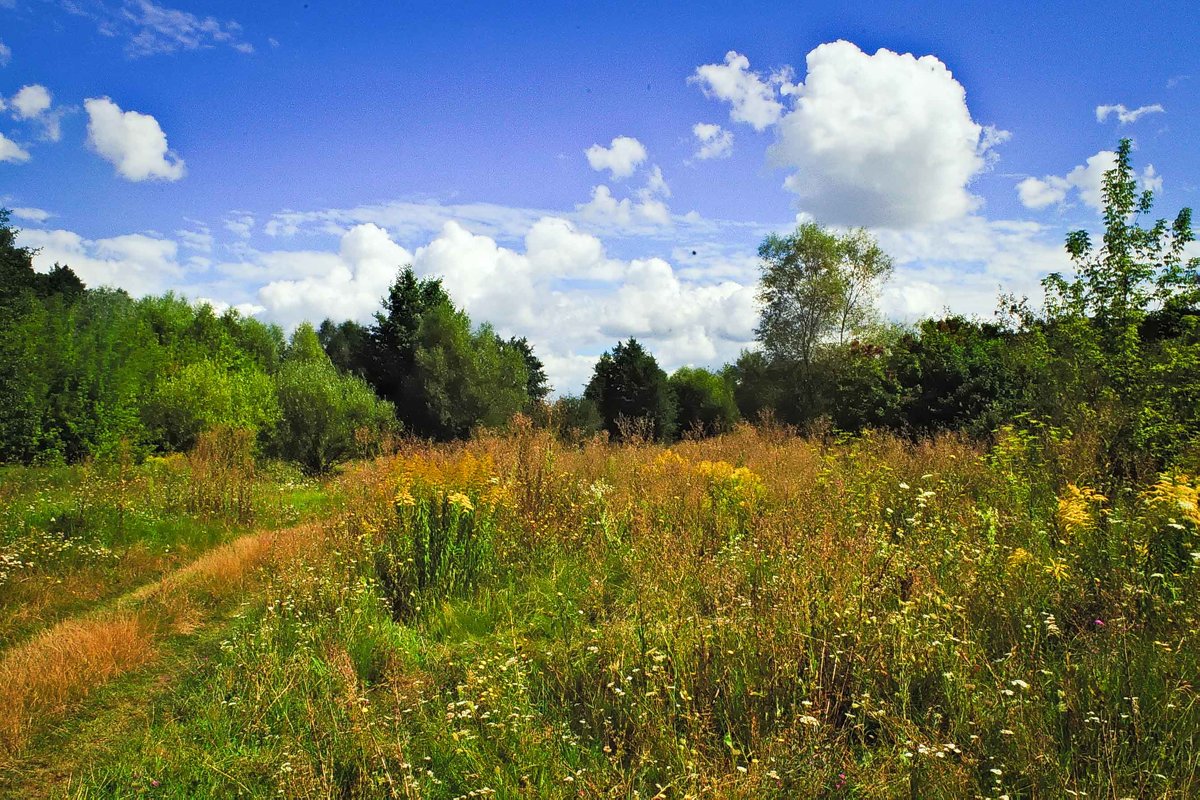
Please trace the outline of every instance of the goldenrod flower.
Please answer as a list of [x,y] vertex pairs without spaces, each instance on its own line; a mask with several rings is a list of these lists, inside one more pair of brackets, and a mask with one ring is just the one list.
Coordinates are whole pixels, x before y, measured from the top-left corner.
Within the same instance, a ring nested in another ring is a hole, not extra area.
[[470,497],[458,491],[447,494],[447,499],[450,504],[457,507],[464,512],[471,512],[475,509]]
[[1073,483],[1069,483],[1064,494],[1058,499],[1057,517],[1060,524],[1067,533],[1074,533],[1092,527],[1095,522],[1095,509],[1108,500],[1105,496],[1087,487],[1080,487]]
[[1171,513],[1178,514],[1200,527],[1200,487],[1194,484],[1189,476],[1183,474],[1169,475],[1163,474],[1152,488],[1143,494],[1143,500],[1150,506],[1160,506]]
[[1018,568],[1033,563],[1035,559],[1029,551],[1024,548],[1017,547],[1007,559],[1010,568]]

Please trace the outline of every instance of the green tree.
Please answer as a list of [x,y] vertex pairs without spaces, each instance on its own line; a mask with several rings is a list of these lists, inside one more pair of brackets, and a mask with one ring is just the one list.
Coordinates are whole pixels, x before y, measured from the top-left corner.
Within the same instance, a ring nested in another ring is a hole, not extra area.
[[676,424],[681,433],[695,433],[699,435],[712,435],[729,431],[737,421],[739,417],[731,383],[723,376],[702,368],[681,367],[670,376],[669,384],[673,392],[677,408]]
[[551,390],[543,363],[539,357],[535,354],[532,346],[525,337],[511,337],[506,344],[521,353],[524,361],[527,375],[526,391],[532,403],[542,403]]
[[1196,307],[1200,301],[1200,258],[1185,259],[1185,246],[1194,239],[1189,208],[1182,209],[1171,222],[1161,218],[1144,228],[1139,221],[1153,209],[1154,196],[1150,190],[1139,191],[1131,159],[1132,141],[1123,138],[1118,145],[1113,168],[1106,172],[1102,184],[1104,234],[1098,247],[1086,230],[1070,232],[1065,245],[1076,267],[1071,280],[1054,273],[1043,281],[1046,293],[1044,319],[1027,320],[1027,328],[1045,338],[1054,390],[1047,405],[1075,429],[1088,429],[1102,441],[1102,469],[1122,475],[1157,468],[1195,441],[1198,415],[1190,399],[1200,394],[1192,364],[1197,363]]
[[756,334],[768,354],[775,358],[797,362],[806,368],[811,366],[821,346],[830,341],[845,342],[865,329],[875,319],[875,303],[879,288],[892,271],[892,261],[865,230],[859,228],[841,236],[811,222],[800,225],[795,232],[786,236],[770,234],[760,246],[761,278],[759,298],[762,305],[762,315]]
[[411,384],[414,399],[422,404],[421,417],[427,423],[421,432],[443,439],[467,436],[473,427],[496,427],[506,424],[512,416],[528,408],[526,361],[522,352],[496,336],[490,326],[484,325],[472,333],[468,316],[445,303],[425,313],[419,333],[415,369]]
[[425,409],[409,400],[416,394],[410,384],[416,367],[417,348],[424,318],[436,309],[453,306],[439,279],[420,280],[410,266],[401,270],[382,302],[382,310],[375,314],[375,321],[368,331],[371,344],[367,379],[381,397],[393,402],[402,420],[413,428],[427,427],[430,421],[423,417]]
[[762,311],[756,335],[766,355],[790,381],[792,398],[781,398],[794,409],[792,422],[803,422],[825,412],[829,393],[831,372],[817,363],[835,347],[863,334],[875,320],[877,292],[892,270],[892,261],[865,230],[859,229],[840,235],[812,222],[800,225],[791,235],[769,235],[759,247],[761,275],[759,295]]
[[394,407],[388,401],[381,401],[361,378],[340,373],[325,354],[311,326],[304,324],[294,334],[274,383],[282,416],[271,438],[271,450],[281,457],[295,461],[311,474],[324,473],[339,460],[366,454],[376,442],[396,428]]
[[372,353],[371,334],[367,327],[351,320],[335,323],[327,318],[321,324],[317,332],[322,346],[336,367],[342,371],[366,378],[371,374]]
[[220,425],[251,430],[267,437],[280,417],[281,413],[270,377],[253,365],[233,370],[208,358],[181,366],[177,372],[161,378],[144,411],[147,424],[158,433],[167,449],[178,450],[191,448],[201,432]]
[[585,391],[585,397],[594,403],[599,411],[605,428],[612,437],[619,439],[631,430],[640,429],[654,439],[667,440],[674,435],[676,410],[674,398],[666,374],[658,365],[654,357],[632,338],[625,342],[619,342],[611,352],[605,352],[597,362],[591,379]]
[[725,368],[727,378],[732,384],[734,398],[741,417],[750,420],[758,421],[764,414],[781,412],[786,389],[783,369],[760,350],[743,350],[736,361]]
[[965,430],[984,436],[1028,407],[1028,392],[1034,377],[1024,369],[1027,357],[1018,350],[1020,343],[1015,333],[995,323],[971,321],[959,315],[921,321],[913,331],[902,336],[892,349],[889,361],[898,394],[892,422],[917,431]]

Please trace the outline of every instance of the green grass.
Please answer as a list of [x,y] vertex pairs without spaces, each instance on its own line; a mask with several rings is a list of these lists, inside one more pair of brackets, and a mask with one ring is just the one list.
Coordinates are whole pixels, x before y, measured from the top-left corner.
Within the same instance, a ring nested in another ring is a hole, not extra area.
[[[1196,600],[1200,587],[1195,478],[1169,475],[1157,486],[1107,487],[1104,500],[1062,439],[1009,434],[988,450],[954,439],[915,443],[870,436],[832,446],[741,431],[723,439],[677,446],[561,449],[536,434],[481,439],[466,447],[430,448],[350,469],[317,497],[293,496],[286,504],[329,514],[320,534],[300,556],[268,562],[237,610],[177,645],[162,683],[134,678],[86,701],[83,711],[34,746],[30,760],[75,741],[85,756],[60,766],[46,793],[66,797],[838,797],[1191,797],[1200,792],[1200,651]],[[104,736],[96,722],[115,710],[127,709],[129,719]]]

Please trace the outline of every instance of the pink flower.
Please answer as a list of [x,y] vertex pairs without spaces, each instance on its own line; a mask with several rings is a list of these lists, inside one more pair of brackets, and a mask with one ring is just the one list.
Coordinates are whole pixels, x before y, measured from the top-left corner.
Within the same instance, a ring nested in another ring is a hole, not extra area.
[[1104,620],[1098,618],[1094,620],[1094,624],[1099,627],[1104,627],[1105,625]]

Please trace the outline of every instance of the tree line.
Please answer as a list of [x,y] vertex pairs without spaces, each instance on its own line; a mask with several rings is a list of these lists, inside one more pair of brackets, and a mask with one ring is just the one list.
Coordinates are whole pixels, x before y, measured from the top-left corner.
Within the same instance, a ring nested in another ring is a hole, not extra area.
[[629,427],[621,418],[639,417],[653,422],[644,429],[661,439],[686,431],[710,432],[728,428],[737,417],[756,421],[765,414],[790,425],[854,432],[885,427],[917,435],[950,430],[983,437],[1005,425],[1041,426],[1044,430],[1082,434],[1090,441],[1104,473],[1133,476],[1176,462],[1200,468],[1200,258],[1187,258],[1185,248],[1194,239],[1189,208],[1172,218],[1152,220],[1153,192],[1139,190],[1128,139],[1118,143],[1116,164],[1103,178],[1103,235],[1097,243],[1083,230],[1069,233],[1065,247],[1074,264],[1074,275],[1050,274],[1042,283],[1045,296],[1037,309],[1027,298],[1003,297],[995,319],[981,320],[951,315],[904,326],[882,322],[875,301],[892,268],[891,260],[864,230],[837,233],[810,222],[787,236],[770,235],[759,248],[761,318],[755,334],[760,345],[717,372],[686,369],[667,378],[635,341],[624,343],[602,357],[582,402],[593,402],[604,425],[616,436]]
[[18,247],[6,210],[0,212],[0,460],[23,462],[101,457],[121,446],[147,453],[187,449],[205,429],[220,425],[253,430],[263,454],[294,460],[311,472],[323,472],[338,460],[370,454],[398,434],[445,440],[467,436],[476,428],[502,426],[520,412],[570,438],[605,431],[613,439],[640,437],[664,440],[722,433],[742,419],[852,432],[885,427],[918,435],[951,429],[981,436],[1019,420],[1090,433],[1107,469],[1132,472],[1200,455],[1200,259],[1186,259],[1183,247],[1193,240],[1190,211],[1145,225],[1154,195],[1138,191],[1129,140],[1121,140],[1115,167],[1104,177],[1104,235],[1098,244],[1081,230],[1066,238],[1076,274],[1048,276],[1040,308],[1021,298],[1004,298],[995,320],[948,316],[904,326],[884,322],[877,309],[878,293],[892,272],[892,261],[864,229],[838,233],[811,222],[761,244],[759,345],[718,370],[684,366],[668,376],[639,341],[622,341],[599,358],[584,393],[547,402],[550,390],[543,364],[525,338],[501,338],[488,324],[474,325],[436,279],[423,279],[402,267],[370,324],[325,319],[317,328],[304,323],[287,338],[281,328],[229,311],[220,314],[171,294],[135,299],[120,290],[87,288],[67,265],[36,273],[30,249]]

